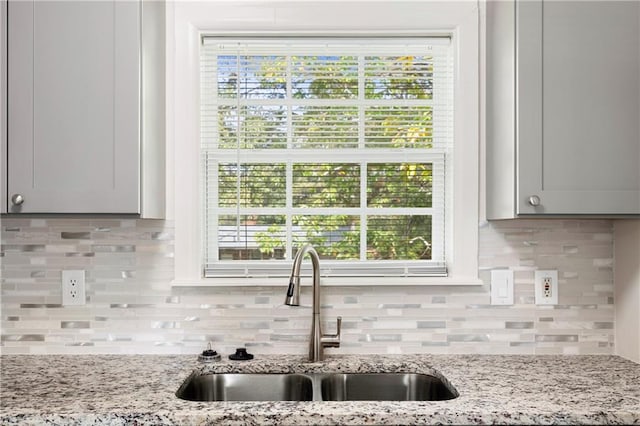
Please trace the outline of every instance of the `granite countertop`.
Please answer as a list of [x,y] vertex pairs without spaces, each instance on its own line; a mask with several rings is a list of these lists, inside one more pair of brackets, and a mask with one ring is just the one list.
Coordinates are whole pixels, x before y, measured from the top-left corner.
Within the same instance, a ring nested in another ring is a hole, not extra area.
[[[640,424],[640,365],[616,356],[407,355],[401,356],[357,355],[331,356],[322,363],[308,364],[303,356],[258,354],[254,360],[241,362],[227,360],[205,367],[191,355],[159,356],[151,355],[1,356],[0,409],[0,424],[205,424],[434,424],[604,424]],[[460,394],[458,398],[446,401],[422,402],[195,402],[178,399],[174,394],[182,382],[195,368],[220,372],[419,372],[440,374],[447,378]]]

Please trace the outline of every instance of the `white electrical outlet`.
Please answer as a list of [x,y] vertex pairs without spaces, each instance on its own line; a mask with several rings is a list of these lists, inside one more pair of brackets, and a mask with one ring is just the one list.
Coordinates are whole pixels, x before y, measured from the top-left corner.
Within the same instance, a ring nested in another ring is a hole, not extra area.
[[84,305],[86,301],[85,286],[85,270],[62,270],[62,305]]
[[538,305],[558,305],[558,270],[539,270],[535,272],[534,284],[535,282],[535,303]]

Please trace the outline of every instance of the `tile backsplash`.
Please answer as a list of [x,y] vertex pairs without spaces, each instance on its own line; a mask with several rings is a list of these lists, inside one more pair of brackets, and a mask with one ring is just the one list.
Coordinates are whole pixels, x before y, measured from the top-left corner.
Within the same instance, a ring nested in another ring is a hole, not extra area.
[[[306,353],[311,309],[283,306],[285,287],[170,287],[173,274],[173,224],[167,221],[123,219],[55,218],[3,218],[1,225],[2,299],[1,310],[2,332],[0,350],[3,354],[100,353],[197,353],[211,341],[214,348],[223,353],[232,353],[236,347],[245,346],[253,353]],[[613,223],[609,220],[536,219],[483,223],[480,229],[480,276],[486,285],[470,287],[419,286],[347,287],[324,287],[322,304],[326,332],[332,332],[337,315],[343,316],[342,346],[327,353],[421,353],[614,354],[613,245]],[[62,269],[85,269],[88,303],[83,306],[61,306],[61,273]],[[515,304],[511,306],[490,306],[490,269],[507,267],[515,272]],[[535,306],[533,282],[535,269],[557,269],[559,273],[559,306]],[[310,304],[309,288],[303,288],[302,303]]]

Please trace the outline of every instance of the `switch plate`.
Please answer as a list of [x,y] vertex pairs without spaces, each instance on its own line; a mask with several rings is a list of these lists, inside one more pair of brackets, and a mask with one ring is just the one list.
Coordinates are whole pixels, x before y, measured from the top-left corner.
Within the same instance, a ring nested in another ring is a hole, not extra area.
[[491,305],[514,305],[514,274],[512,270],[505,269],[491,270]]
[[558,270],[536,270],[534,279],[535,287],[535,301],[536,305],[558,305]]

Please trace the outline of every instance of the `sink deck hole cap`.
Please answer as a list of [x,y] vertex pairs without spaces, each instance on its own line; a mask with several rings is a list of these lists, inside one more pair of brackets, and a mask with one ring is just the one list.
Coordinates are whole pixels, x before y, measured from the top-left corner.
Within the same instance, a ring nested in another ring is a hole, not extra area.
[[247,352],[246,348],[237,348],[235,353],[230,355],[229,354],[229,359],[234,360],[250,360],[254,358],[254,355]]

